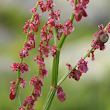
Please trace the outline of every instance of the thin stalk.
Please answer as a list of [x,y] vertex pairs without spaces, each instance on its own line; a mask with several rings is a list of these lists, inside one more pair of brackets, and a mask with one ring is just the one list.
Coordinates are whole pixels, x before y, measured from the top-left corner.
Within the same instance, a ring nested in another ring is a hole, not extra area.
[[[18,100],[19,107],[21,107],[20,95],[19,94],[19,88],[18,90],[19,86],[20,80],[19,80],[21,75],[20,70],[19,68],[18,70],[17,82],[16,85],[15,92],[17,96]],[[20,62],[21,64],[23,60],[23,57]]]
[[45,103],[42,109],[43,110],[49,110],[51,104],[55,94],[56,90],[55,88],[50,88],[49,92],[47,96],[46,101],[48,103]]
[[52,74],[52,80],[51,84],[53,87],[57,87],[58,74],[59,60],[60,50],[56,50],[56,56],[53,60]]

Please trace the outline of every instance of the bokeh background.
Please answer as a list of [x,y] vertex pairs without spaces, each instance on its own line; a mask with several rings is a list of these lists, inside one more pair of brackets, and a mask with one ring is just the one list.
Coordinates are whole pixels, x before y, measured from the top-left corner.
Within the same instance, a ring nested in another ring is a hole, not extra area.
[[[37,0],[0,0],[0,110],[18,110],[18,103],[17,99],[10,101],[9,96],[10,90],[10,86],[9,81],[16,81],[17,76],[17,72],[12,72],[9,66],[15,62],[20,62],[19,53],[23,46],[23,41],[25,38],[26,34],[24,34],[22,29],[25,24],[26,19],[27,20],[31,18],[30,8],[34,7]],[[50,110],[110,110],[110,40],[106,44],[106,49],[103,51],[96,50],[95,55],[95,61],[92,61],[87,57],[88,62],[89,70],[86,74],[83,74],[78,82],[72,79],[67,79],[61,85],[63,89],[66,94],[66,99],[64,102],[60,102],[55,95]],[[60,61],[59,74],[59,79],[66,73],[67,69],[65,65],[67,62],[73,65],[82,57],[86,54],[87,50],[91,49],[91,43],[94,38],[93,34],[100,29],[98,29],[98,25],[103,24],[105,27],[110,20],[110,0],[90,0],[90,2],[87,6],[88,17],[84,18],[79,22],[74,22],[74,26],[75,28],[74,32],[69,35],[66,40],[61,51]],[[36,47],[34,50],[30,51],[30,55],[25,61],[29,66],[31,71],[22,75],[26,80],[27,82],[25,90],[20,88],[21,94],[21,100],[22,104],[26,97],[30,95],[30,92],[33,87],[28,84],[30,80],[37,72],[37,64],[33,60],[36,56],[39,43],[41,38],[40,35],[40,30],[43,26],[47,20],[48,13],[43,13],[41,20],[41,25],[37,34]],[[49,75],[44,81],[45,86],[42,89],[43,93],[42,97],[38,99],[36,103],[35,110],[41,110],[48,92],[51,81],[51,77],[52,57],[50,56],[46,61],[46,66],[49,72]],[[63,25],[66,19],[70,18],[72,11],[72,9],[70,5],[70,1],[64,0],[55,0],[55,9],[61,9],[61,19],[60,21]],[[41,13],[40,9],[38,9],[38,12]],[[51,47],[53,42],[51,39]]]

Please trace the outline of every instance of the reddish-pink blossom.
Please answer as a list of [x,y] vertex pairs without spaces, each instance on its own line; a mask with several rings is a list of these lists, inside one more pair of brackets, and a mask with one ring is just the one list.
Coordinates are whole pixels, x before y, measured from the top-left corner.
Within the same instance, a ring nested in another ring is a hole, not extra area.
[[10,84],[14,84],[10,87],[11,92],[10,93],[10,100],[11,100],[15,99],[16,95],[15,91],[16,85],[17,84],[13,81],[11,82],[10,83]]
[[70,64],[66,63],[66,66],[68,66],[68,70],[72,70],[72,66]]
[[20,67],[20,63],[18,62],[19,63],[13,63],[11,66],[10,64],[10,68],[13,70],[11,71],[18,71],[18,70]]
[[63,32],[65,36],[69,35],[74,29],[74,28],[71,21],[69,20],[71,19],[67,19],[65,23],[65,24]]
[[26,48],[25,50],[24,48],[20,51],[19,55],[20,53],[20,58],[27,58],[25,57],[29,56],[29,54]]
[[92,41],[91,47],[95,47],[95,51],[97,49],[104,50],[105,48],[104,42],[103,44],[98,42],[96,39]]
[[57,92],[57,96],[59,100],[63,102],[64,100],[65,102],[66,96],[65,92],[63,92],[63,90],[60,85],[59,87],[58,85],[57,90],[58,88]]
[[[96,50],[94,50],[91,52],[90,53],[88,56],[89,58],[91,53],[92,55],[91,61],[92,59],[92,61],[95,60],[94,55],[94,51]],[[89,53],[89,50],[88,51]]]
[[55,27],[56,29],[57,37],[59,41],[61,37],[62,36],[64,27],[61,23],[57,23]]
[[74,5],[74,0],[71,0],[71,4],[73,8]]
[[39,77],[40,79],[44,79],[44,75],[46,78],[48,75],[48,69],[47,71],[45,67],[41,67],[39,71],[40,71]]
[[24,100],[23,105],[23,106],[27,106],[25,105],[29,104],[29,108],[27,109],[32,110],[33,110],[34,102],[33,98],[31,97],[33,96],[29,96]]
[[42,15],[37,13],[34,15],[34,19],[33,24],[37,26],[40,26],[40,19]]
[[30,11],[33,15],[36,11],[36,8],[31,8]]
[[50,28],[56,25],[55,24],[55,23],[53,18],[48,18],[48,22],[47,23],[50,27]]
[[29,69],[27,64],[23,62],[20,64],[20,73],[23,74],[25,72],[27,72],[31,70]]
[[71,4],[74,8],[73,7],[73,12],[75,16],[75,19],[77,22],[81,20],[83,15],[83,17],[87,17],[87,14],[85,10],[86,6],[89,2],[89,0],[79,0],[77,4],[74,6],[73,2],[74,3],[74,1],[70,1],[72,2]]
[[25,34],[26,32],[27,34],[27,29],[29,26],[30,19],[26,21],[25,24],[27,25],[24,25],[23,29]]
[[53,10],[51,14],[50,12],[49,14],[53,20],[55,17],[55,22],[58,22],[60,18],[60,15],[61,11],[59,10]]
[[75,4],[75,8],[73,12],[75,15],[75,19],[77,22],[81,20],[82,16],[87,17],[87,14],[85,10],[81,4],[80,6],[79,2],[76,6]]
[[38,97],[40,97],[42,94],[41,87],[44,85],[42,81],[38,79],[36,75],[35,74],[35,78],[34,76],[29,83],[30,85],[34,85],[34,90],[32,92],[33,98],[34,96],[34,101],[36,101]]
[[39,0],[39,5],[42,11],[42,12],[49,11],[50,11],[51,8],[55,6],[56,5],[52,2],[54,1],[48,0],[46,0],[46,4],[44,4],[44,0]]
[[18,69],[20,69],[20,73],[22,73],[30,71],[30,69],[29,69],[27,64],[23,62],[21,63],[17,62],[19,63],[14,63],[11,65],[10,66],[13,72],[14,71],[18,71]]
[[58,48],[54,45],[51,50],[51,55],[54,57],[56,57],[56,50],[58,50]]
[[20,80],[19,78],[21,85],[20,83],[20,87],[25,88],[25,86],[26,82],[24,76],[22,79],[20,76]]
[[78,71],[80,71],[82,73],[86,73],[88,70],[87,64],[88,62],[84,60],[83,56],[78,62],[77,64],[78,66]]
[[81,78],[79,77],[83,74],[78,70],[74,69],[74,71],[73,69],[69,75],[69,78],[72,78],[76,80],[77,81]]

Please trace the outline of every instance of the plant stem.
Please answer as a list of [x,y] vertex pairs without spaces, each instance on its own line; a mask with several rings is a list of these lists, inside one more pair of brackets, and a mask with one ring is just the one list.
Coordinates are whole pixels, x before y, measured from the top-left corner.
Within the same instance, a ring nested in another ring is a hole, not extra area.
[[60,50],[56,50],[56,57],[54,57],[53,61],[52,74],[52,80],[51,84],[53,87],[57,87],[58,74],[59,60]]
[[45,103],[42,110],[49,110],[51,104],[55,94],[56,90],[55,88],[51,88],[51,86],[48,94],[46,100],[47,103]]

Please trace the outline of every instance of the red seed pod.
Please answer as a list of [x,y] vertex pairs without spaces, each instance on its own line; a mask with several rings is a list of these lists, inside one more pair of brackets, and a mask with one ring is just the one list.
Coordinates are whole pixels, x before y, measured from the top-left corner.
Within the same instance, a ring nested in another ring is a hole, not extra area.
[[103,30],[102,30],[98,32],[97,37],[97,41],[102,44],[106,43],[108,41],[109,37],[109,35]]

